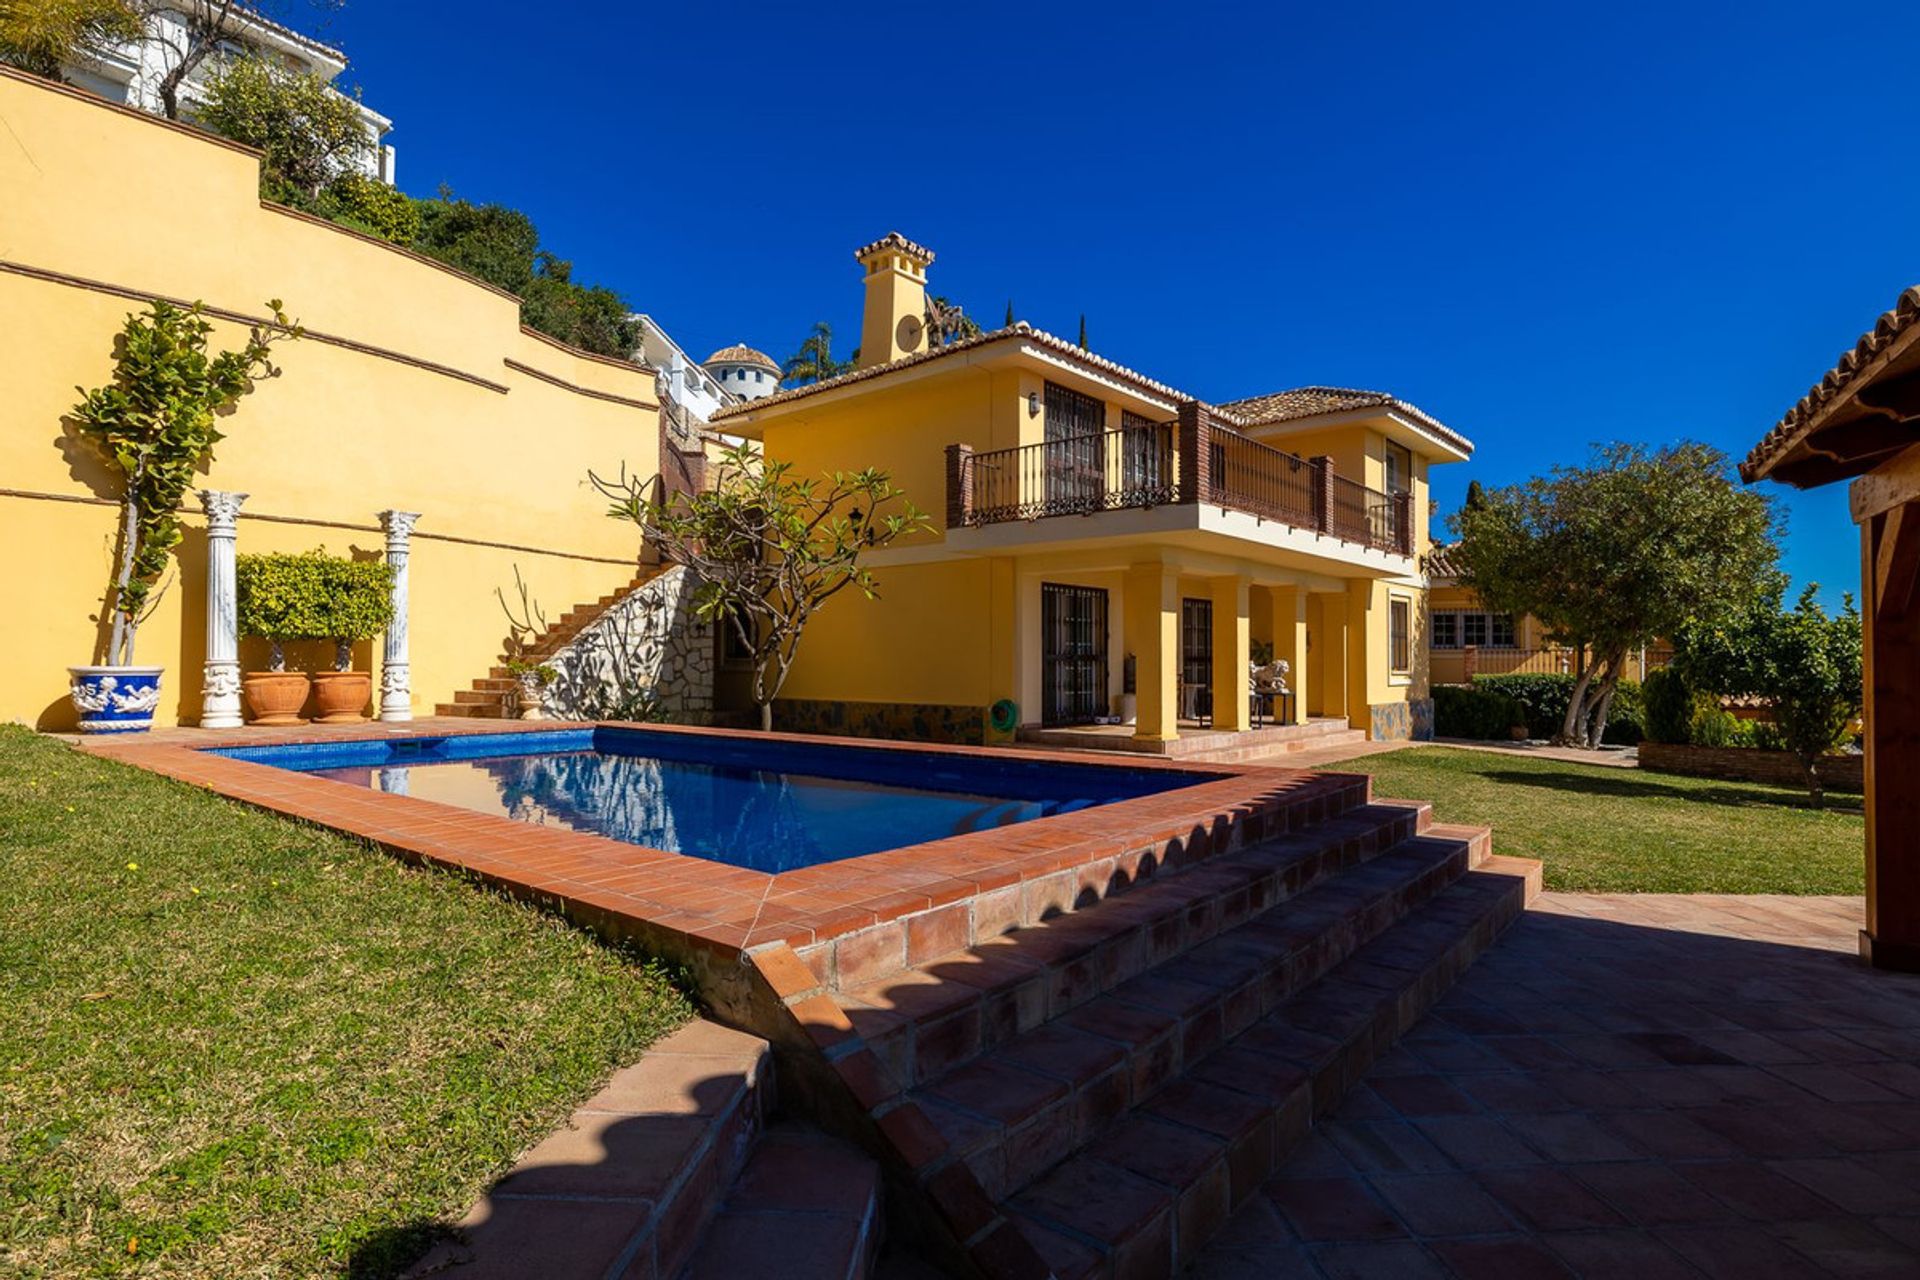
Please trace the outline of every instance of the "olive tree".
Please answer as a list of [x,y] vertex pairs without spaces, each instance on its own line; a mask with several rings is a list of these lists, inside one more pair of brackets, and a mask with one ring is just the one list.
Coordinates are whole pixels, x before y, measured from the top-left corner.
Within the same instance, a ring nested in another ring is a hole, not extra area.
[[1816,599],[1817,585],[1808,586],[1791,610],[1783,606],[1785,578],[1781,575],[1761,597],[1723,622],[1693,626],[1676,636],[1675,667],[1692,686],[1722,694],[1763,698],[1768,703],[1781,739],[1803,766],[1812,805],[1821,806],[1825,792],[1818,770],[1819,759],[1845,742],[1863,702],[1863,628],[1860,614],[1851,596],[1844,596],[1841,611],[1829,615]]
[[809,621],[828,601],[851,587],[870,599],[878,597],[876,579],[860,558],[932,525],[883,471],[832,472],[818,480],[796,477],[789,462],[766,460],[742,445],[720,452],[711,485],[697,492],[666,492],[658,479],[631,479],[624,470],[612,481],[590,473],[591,483],[611,501],[608,515],[633,522],[670,560],[687,566],[698,579],[692,602],[697,618],[731,628],[751,657],[753,698],[764,730],[772,727],[772,706],[785,684]]
[[1761,593],[1777,556],[1769,500],[1734,484],[1726,456],[1705,443],[1683,442],[1656,450],[1624,443],[1597,447],[1585,466],[1562,467],[1517,485],[1492,489],[1451,517],[1462,581],[1493,611],[1534,615],[1548,631],[1594,654],[1577,681],[1556,743],[1598,747],[1604,733],[1609,706],[1630,652],[1689,627],[1712,625],[1732,616]]

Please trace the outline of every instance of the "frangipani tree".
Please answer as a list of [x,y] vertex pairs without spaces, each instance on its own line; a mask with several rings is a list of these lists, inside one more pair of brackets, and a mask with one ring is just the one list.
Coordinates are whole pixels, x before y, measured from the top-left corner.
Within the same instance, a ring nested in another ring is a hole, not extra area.
[[809,621],[824,604],[850,587],[870,599],[878,597],[877,582],[860,558],[932,525],[883,471],[833,472],[818,480],[794,477],[790,463],[764,459],[744,445],[721,452],[709,487],[701,491],[665,493],[656,479],[589,477],[611,503],[608,515],[631,521],[672,561],[688,566],[699,580],[692,600],[697,617],[732,629],[752,658],[752,696],[764,730],[772,727],[772,706],[785,684]]
[[119,559],[107,603],[113,619],[104,659],[108,665],[132,666],[137,629],[150,611],[155,588],[182,538],[177,515],[186,493],[224,435],[217,422],[263,379],[280,375],[270,358],[275,341],[297,339],[304,331],[288,319],[278,298],[267,303],[272,319],[253,326],[242,348],[209,356],[207,343],[214,328],[200,303],[184,308],[156,299],[144,313],[129,314],[117,343],[113,382],[90,391],[79,387],[83,399],[71,412],[81,435],[94,446],[120,483]]

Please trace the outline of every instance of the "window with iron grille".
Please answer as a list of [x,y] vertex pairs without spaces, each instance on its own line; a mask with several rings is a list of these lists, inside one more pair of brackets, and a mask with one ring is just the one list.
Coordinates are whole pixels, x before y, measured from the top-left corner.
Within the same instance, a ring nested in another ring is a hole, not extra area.
[[1108,677],[1108,599],[1106,590],[1065,584],[1042,583],[1042,721],[1043,725],[1085,724],[1106,713]]
[[1395,672],[1403,673],[1411,670],[1411,602],[1404,598],[1389,598],[1389,627],[1390,667]]
[[1432,614],[1431,637],[1431,646],[1436,649],[1454,649],[1460,647],[1459,628],[1459,613],[1452,611],[1439,611]]

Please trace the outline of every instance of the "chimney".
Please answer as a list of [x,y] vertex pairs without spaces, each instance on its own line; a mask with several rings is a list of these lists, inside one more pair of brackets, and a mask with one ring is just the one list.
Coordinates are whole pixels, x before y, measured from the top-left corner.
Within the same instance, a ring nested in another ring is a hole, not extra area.
[[858,367],[862,369],[891,362],[927,350],[930,342],[925,330],[927,268],[935,258],[933,252],[892,231],[886,236],[857,250],[855,256],[865,270],[865,298]]

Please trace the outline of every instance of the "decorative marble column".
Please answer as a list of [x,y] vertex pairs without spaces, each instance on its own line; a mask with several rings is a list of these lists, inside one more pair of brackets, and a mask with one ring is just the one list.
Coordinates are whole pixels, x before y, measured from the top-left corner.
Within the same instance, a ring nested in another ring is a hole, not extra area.
[[241,675],[237,649],[237,617],[235,552],[237,515],[247,493],[203,490],[198,493],[207,521],[206,599],[207,619],[203,681],[203,708],[199,723],[202,728],[221,729],[242,727]]
[[411,531],[420,514],[389,509],[378,514],[386,536],[386,559],[393,572],[392,600],[394,617],[385,630],[381,679],[380,720],[384,722],[410,721],[413,717],[411,709],[408,637],[408,613],[409,593],[408,570]]

